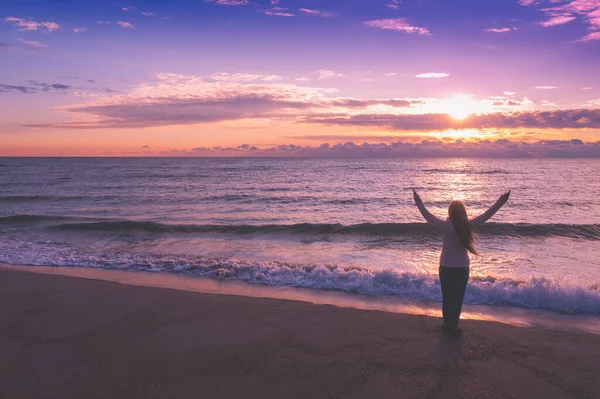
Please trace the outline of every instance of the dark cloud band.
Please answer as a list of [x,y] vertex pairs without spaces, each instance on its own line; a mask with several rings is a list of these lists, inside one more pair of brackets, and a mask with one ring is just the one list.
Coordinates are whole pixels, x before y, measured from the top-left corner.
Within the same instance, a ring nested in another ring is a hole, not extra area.
[[561,110],[515,112],[505,113],[501,112],[477,115],[471,115],[464,119],[458,121],[448,114],[421,114],[415,115],[411,114],[395,115],[386,114],[336,115],[315,115],[307,116],[303,121],[307,123],[312,123],[343,126],[360,126],[379,127],[402,131],[441,131],[449,129],[486,129],[490,128],[503,129],[535,128],[544,129],[563,129],[600,128],[600,109],[565,109]]

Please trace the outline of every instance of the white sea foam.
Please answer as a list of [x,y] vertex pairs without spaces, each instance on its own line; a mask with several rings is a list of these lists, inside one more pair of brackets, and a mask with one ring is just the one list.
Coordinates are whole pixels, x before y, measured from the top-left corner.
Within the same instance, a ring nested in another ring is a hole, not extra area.
[[[63,266],[78,266],[177,274],[244,281],[253,284],[331,290],[367,295],[393,295],[408,298],[441,301],[440,283],[436,275],[405,272],[397,270],[372,270],[360,268],[348,268],[324,265],[309,265],[264,261],[247,261],[230,258],[222,259],[188,256],[124,253],[89,253],[64,248],[60,251],[55,245],[38,242],[34,251],[25,251],[21,248],[1,248],[0,261],[16,264]],[[470,304],[501,305],[548,310],[576,314],[600,314],[600,290],[597,285],[588,287],[573,285],[564,281],[532,277],[528,279],[495,278],[490,276],[472,276],[465,297],[465,302]]]

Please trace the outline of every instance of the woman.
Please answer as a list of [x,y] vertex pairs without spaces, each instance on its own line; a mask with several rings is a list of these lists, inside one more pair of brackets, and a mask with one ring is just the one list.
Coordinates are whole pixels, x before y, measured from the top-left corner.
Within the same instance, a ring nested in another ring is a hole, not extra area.
[[443,245],[440,260],[439,274],[442,294],[443,332],[452,336],[459,337],[463,335],[458,326],[465,291],[469,276],[469,268],[470,264],[469,253],[477,254],[474,245],[472,230],[482,225],[496,213],[508,200],[511,192],[509,191],[501,196],[493,206],[481,215],[469,220],[464,204],[460,201],[452,201],[448,209],[449,219],[443,220],[433,215],[427,210],[418,194],[413,190],[414,200],[423,217],[438,230],[442,232],[443,238]]

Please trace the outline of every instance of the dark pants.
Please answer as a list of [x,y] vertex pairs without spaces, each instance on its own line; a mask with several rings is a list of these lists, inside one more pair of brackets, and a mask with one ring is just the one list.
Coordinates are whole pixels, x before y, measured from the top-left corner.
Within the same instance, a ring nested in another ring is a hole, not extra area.
[[451,327],[458,327],[459,320],[462,308],[463,299],[469,276],[469,267],[451,267],[439,266],[439,272],[442,294],[442,308],[444,325]]

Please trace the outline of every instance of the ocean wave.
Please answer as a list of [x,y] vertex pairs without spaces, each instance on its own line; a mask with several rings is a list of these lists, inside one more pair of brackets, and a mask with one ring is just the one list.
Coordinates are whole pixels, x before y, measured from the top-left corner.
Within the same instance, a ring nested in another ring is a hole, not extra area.
[[[256,194],[232,194],[228,195],[221,195],[202,197],[196,197],[185,199],[189,202],[215,201],[216,202],[233,202],[243,204],[294,204],[298,203],[327,204],[334,205],[339,204],[343,205],[360,204],[371,204],[381,202],[387,202],[393,199],[385,198],[345,198],[332,200],[308,195],[284,196],[264,196]],[[283,190],[276,190],[281,192]]]
[[15,215],[0,217],[0,224],[4,224],[37,223],[48,221],[70,221],[77,220],[76,218],[64,216],[38,215],[23,214],[19,215]]
[[[170,224],[147,221],[115,220],[100,221],[93,218],[83,218],[43,215],[15,215],[0,217],[0,224],[27,224],[47,222],[63,222],[53,224],[47,228],[63,231],[134,232],[184,234],[189,233],[262,234],[282,233],[295,234],[328,235],[404,236],[438,236],[439,234],[432,226],[426,223],[367,223],[351,225],[335,224],[315,224],[311,223],[254,225],[252,224],[234,225],[206,224]],[[560,237],[591,240],[600,240],[600,224],[584,224],[580,225],[562,224],[499,223],[491,222],[484,225],[476,230],[476,234],[481,235],[516,237]]]
[[[123,221],[108,221],[104,222],[78,223],[63,223],[52,228],[65,231],[104,231],[123,232],[136,230],[151,233],[192,233],[265,234],[278,233],[301,234],[334,235],[402,236],[435,236],[439,234],[433,227],[425,223],[368,223],[353,225],[331,224],[316,224],[306,223],[286,225],[213,225],[175,224],[165,224],[153,222]],[[515,224],[503,223],[488,223],[478,229],[476,234],[485,235],[516,237],[561,237],[592,240],[600,240],[600,225],[535,224],[519,223]]]
[[39,201],[57,201],[72,200],[83,199],[96,200],[101,199],[114,198],[114,196],[89,197],[83,196],[59,196],[37,195],[15,195],[11,196],[0,196],[0,203],[5,202],[9,203],[16,202]]
[[[36,264],[56,266],[79,266],[200,276],[226,280],[237,280],[254,284],[340,291],[365,295],[393,295],[408,298],[441,301],[439,278],[431,274],[421,274],[391,270],[369,270],[356,267],[343,267],[324,265],[305,265],[275,262],[244,261],[233,259],[220,259],[185,256],[176,256],[121,253],[104,253],[95,255],[70,251],[59,256],[46,257],[40,254],[36,258]],[[517,279],[476,276],[471,279],[465,295],[465,303],[485,305],[502,305],[562,312],[573,314],[600,314],[600,291],[597,286],[583,287],[544,278]],[[11,259],[12,262],[24,264],[26,259]]]

